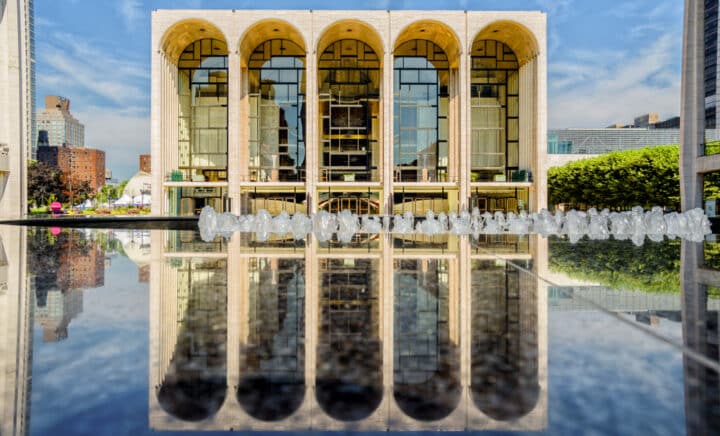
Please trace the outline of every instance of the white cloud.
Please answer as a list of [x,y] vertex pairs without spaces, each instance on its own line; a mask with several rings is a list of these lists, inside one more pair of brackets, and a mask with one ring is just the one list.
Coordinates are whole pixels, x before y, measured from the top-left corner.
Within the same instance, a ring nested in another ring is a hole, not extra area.
[[135,28],[139,20],[142,19],[144,14],[142,2],[141,0],[120,0],[116,6],[118,12],[125,22],[126,27],[131,30]]
[[150,118],[145,107],[133,107],[121,109],[116,109],[105,107],[89,107],[75,112],[75,116],[85,124],[85,142],[87,147],[105,150],[106,154],[106,168],[113,170],[113,176],[119,179],[126,179],[133,175],[138,169],[138,155],[150,152]]
[[82,95],[86,97],[98,97],[120,106],[134,105],[147,102],[149,98],[147,87],[150,77],[148,65],[141,60],[135,60],[127,54],[119,53],[111,47],[102,48],[64,32],[55,32],[52,37],[38,45],[38,58],[44,68],[39,68],[38,83],[45,88],[57,88],[63,94],[71,98],[75,95]]
[[679,50],[676,35],[666,34],[641,51],[631,50],[619,53],[614,61],[609,63],[603,56],[597,56],[595,61],[586,56],[586,53],[575,53],[571,60],[553,63],[549,67],[550,76],[549,107],[548,126],[553,127],[600,127],[615,122],[629,122],[633,117],[643,113],[660,112],[664,118],[679,114],[680,88],[680,74],[675,68],[676,64],[675,56]]

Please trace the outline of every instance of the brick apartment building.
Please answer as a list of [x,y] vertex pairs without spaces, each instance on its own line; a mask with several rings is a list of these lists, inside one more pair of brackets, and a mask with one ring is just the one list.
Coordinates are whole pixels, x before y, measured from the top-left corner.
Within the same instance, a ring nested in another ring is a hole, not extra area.
[[66,176],[77,182],[87,181],[94,191],[98,191],[105,183],[105,152],[101,150],[86,148],[69,147],[39,146],[37,153],[38,160],[58,167]]

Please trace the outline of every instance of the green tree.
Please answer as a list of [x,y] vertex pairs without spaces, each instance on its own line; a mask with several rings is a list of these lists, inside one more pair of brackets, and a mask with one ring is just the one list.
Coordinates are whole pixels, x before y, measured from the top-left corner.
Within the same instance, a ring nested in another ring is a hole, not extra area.
[[28,166],[28,197],[29,203],[35,207],[42,205],[47,205],[50,200],[51,196],[55,199],[62,201],[64,200],[64,192],[63,173],[59,168],[44,162],[32,161]]
[[679,148],[676,144],[640,149],[614,152],[597,157],[569,163],[565,166],[553,168],[548,171],[548,196],[551,204],[567,203],[572,207],[584,209],[592,207],[622,210],[638,205],[648,208],[655,206],[660,206],[669,209],[680,210]]

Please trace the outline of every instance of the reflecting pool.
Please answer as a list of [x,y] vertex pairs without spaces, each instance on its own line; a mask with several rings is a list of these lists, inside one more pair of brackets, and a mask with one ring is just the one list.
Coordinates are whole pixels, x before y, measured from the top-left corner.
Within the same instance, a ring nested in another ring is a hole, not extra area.
[[415,235],[357,235],[349,242],[272,238],[264,242],[242,232],[206,243],[196,231],[31,228],[0,226],[0,434],[141,434],[243,430],[266,431],[440,431],[449,430],[551,434],[707,434],[720,431],[720,396],[718,315],[720,311],[720,246],[710,238],[704,243],[665,240],[637,246],[631,241],[570,241],[533,235],[429,236]]

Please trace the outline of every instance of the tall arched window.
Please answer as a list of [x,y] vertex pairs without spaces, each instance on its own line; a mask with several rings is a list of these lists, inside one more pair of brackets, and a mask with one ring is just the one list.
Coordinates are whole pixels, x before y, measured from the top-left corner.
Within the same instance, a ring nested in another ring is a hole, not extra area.
[[379,181],[379,165],[381,152],[379,146],[380,123],[379,119],[381,78],[379,57],[370,46],[358,40],[344,39],[330,44],[319,57],[318,69],[320,136],[321,143],[320,164],[320,181]]
[[291,41],[283,39],[276,39],[263,42],[255,49],[249,59],[248,71],[249,81],[249,164],[252,181],[305,181],[305,81],[304,72],[305,54],[303,49]]
[[501,42],[493,40],[476,40],[472,47],[471,58],[471,181],[479,182],[512,180],[511,171],[519,171],[519,67],[517,57],[509,47]]
[[447,54],[437,45],[430,41],[415,39],[403,43],[395,50],[394,71],[394,176],[396,182],[423,182],[446,181],[448,173],[448,128],[449,96],[448,90],[449,74],[449,66]]
[[210,181],[227,180],[227,128],[228,122],[227,109],[228,83],[227,48],[224,42],[214,39],[201,39],[187,46],[180,56],[178,64],[178,97],[179,102],[178,123],[179,169],[185,173],[185,179],[195,181]]

